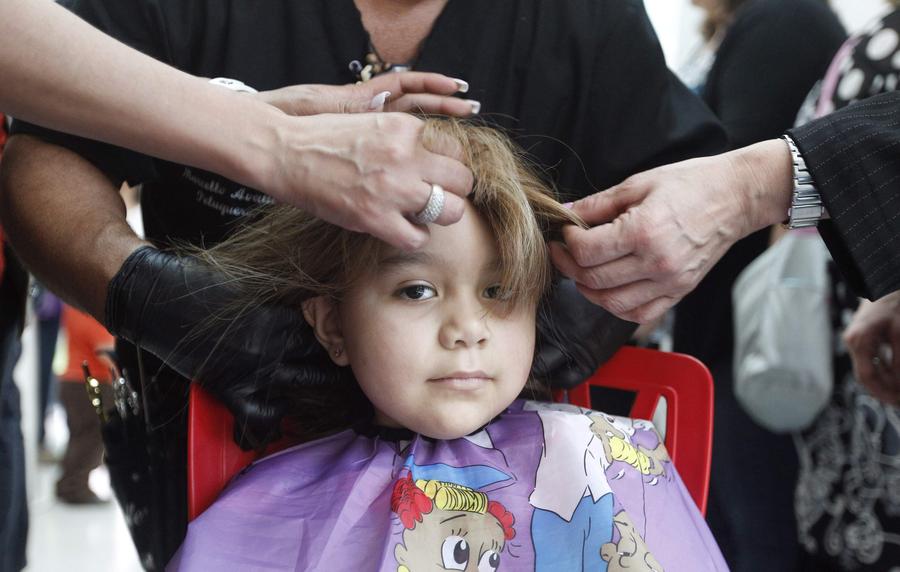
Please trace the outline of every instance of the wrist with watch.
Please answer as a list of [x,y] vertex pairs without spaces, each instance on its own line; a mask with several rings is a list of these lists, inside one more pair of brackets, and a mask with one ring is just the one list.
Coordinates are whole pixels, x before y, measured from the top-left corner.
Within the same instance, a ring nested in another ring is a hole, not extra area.
[[829,219],[829,214],[822,200],[821,195],[808,170],[804,159],[792,138],[788,134],[781,137],[786,143],[791,154],[793,174],[793,187],[791,204],[787,214],[787,220],[782,224],[790,230],[816,226],[819,221]]

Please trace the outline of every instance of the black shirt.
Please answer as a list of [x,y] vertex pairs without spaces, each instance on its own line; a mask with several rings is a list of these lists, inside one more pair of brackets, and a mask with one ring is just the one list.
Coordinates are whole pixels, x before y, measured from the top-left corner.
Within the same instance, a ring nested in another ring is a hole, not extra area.
[[[724,138],[714,117],[667,69],[656,37],[640,0],[506,0],[502,1],[450,0],[424,43],[414,68],[466,79],[472,87],[466,97],[482,102],[482,119],[502,127],[539,160],[566,198],[581,197],[617,183],[631,174],[661,164],[721,151]],[[260,90],[304,83],[344,84],[356,81],[348,63],[365,58],[370,43],[353,0],[67,0],[69,7],[95,26],[155,58],[202,77],[223,76],[238,79]],[[68,136],[19,122],[15,128],[72,148],[93,161],[117,182],[145,183],[142,201],[147,237],[158,244],[174,239],[215,242],[228,232],[229,225],[266,197],[212,174]]]

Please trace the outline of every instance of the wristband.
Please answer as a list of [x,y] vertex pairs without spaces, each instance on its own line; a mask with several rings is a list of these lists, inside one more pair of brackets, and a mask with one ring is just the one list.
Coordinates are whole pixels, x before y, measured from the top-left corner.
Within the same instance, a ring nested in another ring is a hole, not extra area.
[[791,206],[788,210],[788,219],[785,225],[788,229],[795,229],[816,226],[820,220],[829,219],[830,217],[822,201],[820,192],[815,185],[811,175],[808,170],[804,159],[792,138],[785,134],[782,138],[787,144],[791,154],[793,171],[793,188]]

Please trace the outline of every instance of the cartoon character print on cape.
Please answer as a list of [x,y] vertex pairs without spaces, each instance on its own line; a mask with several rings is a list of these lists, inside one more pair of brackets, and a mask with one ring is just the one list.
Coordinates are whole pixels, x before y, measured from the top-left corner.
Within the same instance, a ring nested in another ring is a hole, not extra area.
[[610,542],[603,545],[601,549],[601,558],[608,563],[608,572],[623,572],[627,571],[650,572],[660,572],[664,569],[650,552],[645,542],[628,515],[625,511],[621,511],[615,515],[614,522],[619,538],[618,542]]
[[403,451],[405,458],[400,476],[395,483],[391,497],[391,509],[403,527],[394,551],[398,572],[419,572],[425,570],[468,570],[480,572],[497,572],[503,559],[512,560],[505,569],[519,569],[523,564],[530,568],[530,558],[519,558],[520,543],[510,543],[516,536],[516,517],[503,502],[491,497],[501,495],[520,511],[524,508],[531,512],[527,503],[516,503],[514,499],[525,497],[518,490],[530,489],[532,482],[520,482],[515,473],[536,462],[536,455],[523,455],[526,465],[510,464],[503,452],[495,448],[495,438],[502,442],[521,431],[539,437],[535,425],[525,417],[511,427],[489,426],[457,441],[456,459],[481,459],[494,465],[476,464],[456,467],[445,463],[416,464],[416,452],[425,453],[422,442],[414,443]]
[[[635,499],[640,505],[623,504],[619,496],[632,488],[654,487],[667,476],[666,465],[670,460],[652,425],[645,422],[622,419],[568,405],[534,403],[528,402],[525,408],[537,412],[544,429],[543,450],[530,502],[534,507],[531,529],[535,552],[535,569],[540,572],[554,570],[629,570],[662,572],[662,568],[649,550],[642,534],[625,511],[624,505],[643,508],[643,498]],[[636,427],[655,436],[655,442],[635,444]],[[622,479],[629,482],[627,487],[611,486]]]
[[398,572],[414,572],[428,570],[462,570],[474,572],[494,572],[498,570],[506,542],[515,537],[515,518],[500,502],[489,500],[485,493],[454,483],[432,480],[414,480],[409,473],[395,484],[392,497],[392,509],[398,516],[404,528],[401,543],[397,544],[394,552],[398,565]]
[[[403,523],[402,541],[394,549],[399,572],[417,572],[442,561],[446,569],[494,571],[491,560],[474,559],[500,547],[496,554],[498,567],[506,555],[509,569],[529,568],[528,543],[533,545],[534,570],[664,571],[645,543],[646,518],[638,527],[624,508],[629,506],[640,515],[646,512],[643,487],[655,487],[670,476],[665,467],[671,462],[651,422],[618,418],[568,405],[526,402],[524,409],[534,411],[540,424],[520,423],[529,417],[516,418],[517,429],[532,434],[543,442],[542,453],[530,470],[536,475],[528,506],[507,506],[489,499],[493,496],[510,498],[505,489],[531,485],[525,470],[515,477],[518,455],[508,449],[510,428],[496,425],[464,438],[469,446],[476,445],[485,453],[499,454],[503,448],[508,464],[499,463],[509,474],[484,464],[456,468],[445,464],[416,465],[413,451],[408,450],[404,466],[410,472],[395,484],[391,507]],[[447,528],[453,521],[434,507],[437,494],[443,499],[453,497],[462,505],[448,504],[444,507],[466,507],[464,498],[483,498],[485,503],[496,502],[514,523],[519,522],[520,532],[500,541],[498,517],[490,518],[485,511],[458,511],[451,516],[468,527]],[[423,513],[420,521],[410,519],[409,512],[428,508],[431,500],[431,510]],[[531,515],[531,528],[521,529],[528,521]],[[478,546],[460,531],[478,540]]]
[[378,570],[382,572],[420,572],[424,570],[505,571],[642,571],[681,570],[721,572],[727,570],[722,556],[649,422],[621,419],[573,407],[517,401],[479,432],[449,441],[391,432],[361,433],[353,429],[297,446],[263,459],[237,475],[212,506],[191,523],[185,542],[166,569],[186,572],[214,570]]
[[[479,431],[452,441],[435,441],[418,437],[412,441],[398,444],[399,473],[394,485],[409,471],[414,481],[440,481],[464,486],[485,494],[490,500],[499,502],[518,522],[529,523],[533,509],[527,500],[534,486],[533,475],[540,453],[541,427],[536,415],[522,412],[522,401],[516,401],[502,415]],[[534,570],[532,539],[527,529],[505,541],[500,570]],[[398,541],[408,531],[394,518],[393,532]],[[476,563],[472,570],[491,570],[491,568],[478,568]],[[411,572],[417,572],[417,568],[407,565]],[[430,562],[440,562],[440,554]]]

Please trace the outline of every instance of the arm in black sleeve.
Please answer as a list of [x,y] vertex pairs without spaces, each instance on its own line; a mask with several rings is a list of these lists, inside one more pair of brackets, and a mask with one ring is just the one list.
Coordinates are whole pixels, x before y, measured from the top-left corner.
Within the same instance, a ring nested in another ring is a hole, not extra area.
[[874,97],[841,110],[790,132],[806,162],[832,219],[819,223],[819,230],[844,275],[859,294],[874,300],[900,288],[900,91]]
[[703,97],[722,122],[729,139],[729,148],[734,149],[779,136],[788,127],[793,125],[797,114],[810,89],[824,75],[833,56],[845,39],[844,31],[836,17],[827,6],[817,0],[762,0],[750,4],[738,14],[719,49]]

